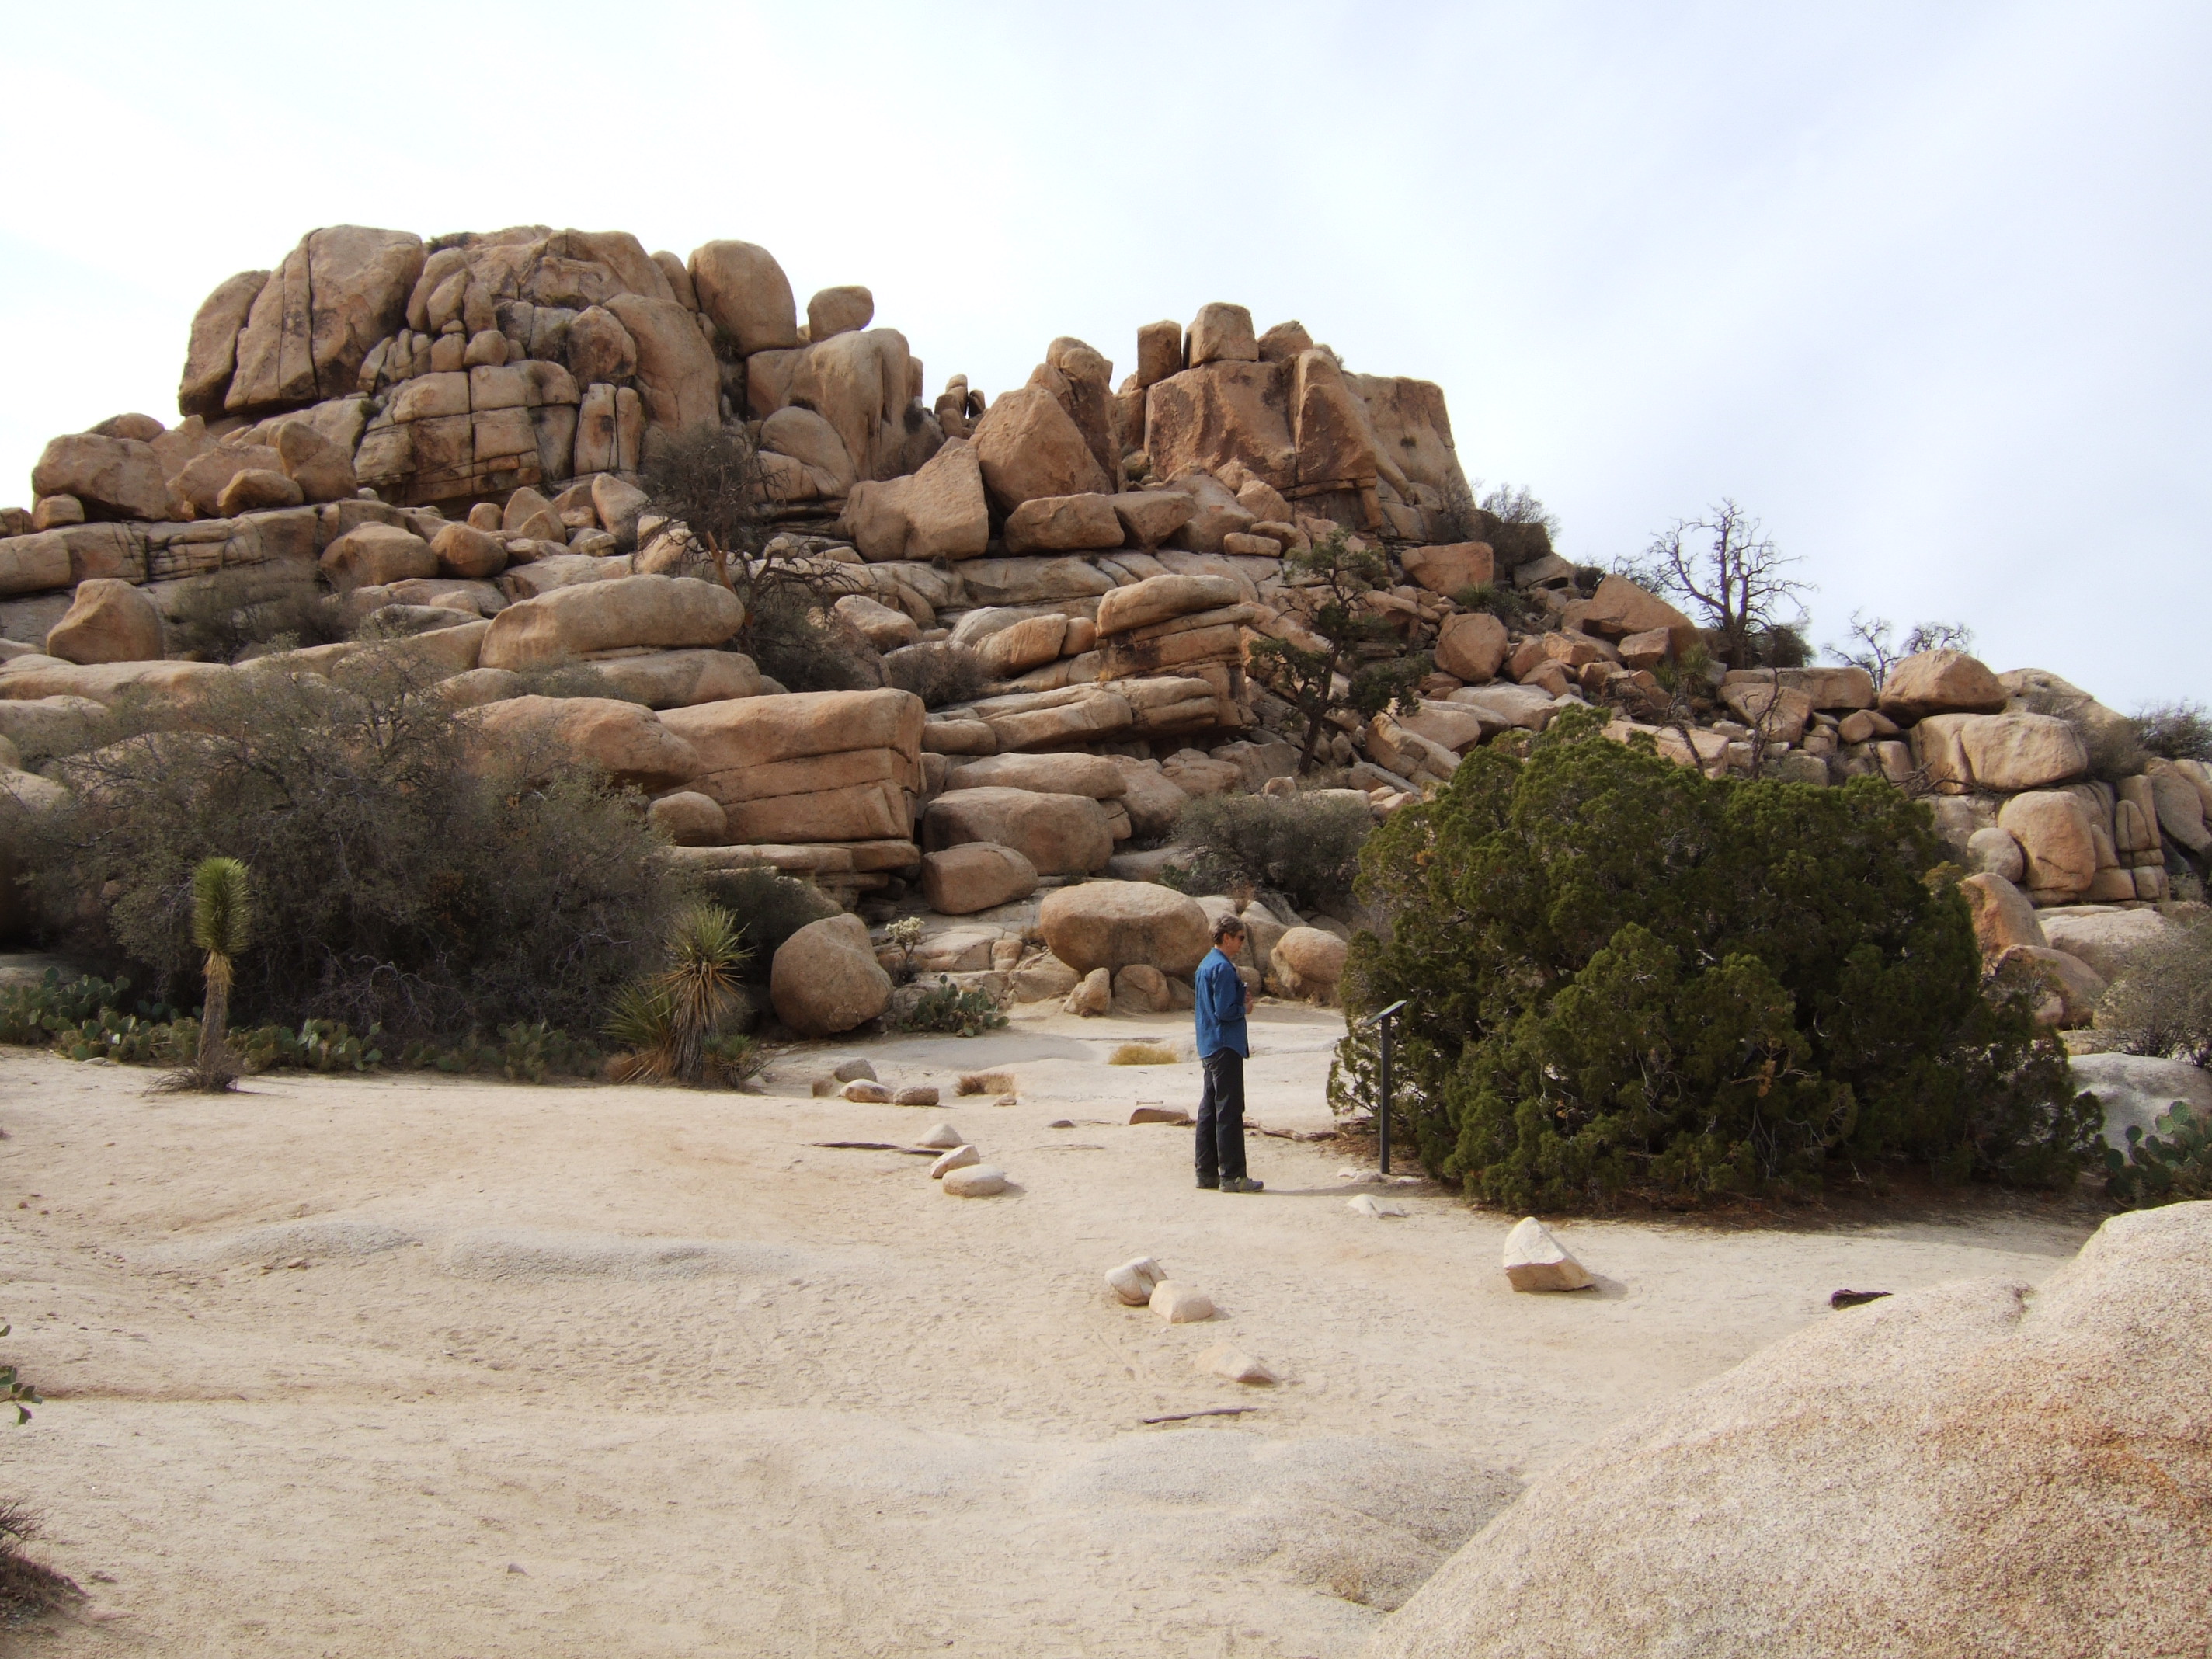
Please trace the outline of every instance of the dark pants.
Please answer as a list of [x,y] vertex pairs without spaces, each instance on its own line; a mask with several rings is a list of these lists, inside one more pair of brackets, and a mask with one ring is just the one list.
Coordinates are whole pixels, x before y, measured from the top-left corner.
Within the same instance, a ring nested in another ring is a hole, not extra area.
[[1244,1103],[1242,1055],[1225,1048],[1202,1059],[1204,1082],[1196,1123],[1195,1161],[1197,1178],[1207,1182],[1243,1179],[1246,1175],[1243,1125]]

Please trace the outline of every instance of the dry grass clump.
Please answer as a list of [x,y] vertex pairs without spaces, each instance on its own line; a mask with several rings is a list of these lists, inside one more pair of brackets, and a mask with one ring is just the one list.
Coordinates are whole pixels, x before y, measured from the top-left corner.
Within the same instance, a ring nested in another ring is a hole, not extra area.
[[80,1587],[67,1576],[22,1553],[23,1546],[39,1535],[37,1516],[20,1502],[0,1500],[0,1613],[10,1616],[31,1615],[51,1611],[83,1596]]
[[1120,1045],[1109,1057],[1108,1063],[1114,1066],[1141,1066],[1178,1064],[1180,1057],[1175,1049],[1166,1044],[1146,1042],[1133,1042]]

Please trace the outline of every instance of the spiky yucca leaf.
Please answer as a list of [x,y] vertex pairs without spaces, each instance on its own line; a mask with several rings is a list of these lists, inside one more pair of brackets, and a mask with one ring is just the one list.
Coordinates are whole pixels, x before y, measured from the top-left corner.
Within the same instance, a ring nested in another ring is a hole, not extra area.
[[750,954],[743,941],[743,929],[726,908],[702,901],[688,907],[677,917],[669,938],[669,966],[652,981],[669,1009],[669,1045],[674,1073],[694,1082],[701,1073],[706,1042],[738,1006],[738,972]]
[[248,873],[245,864],[235,859],[212,855],[200,862],[193,875],[192,937],[196,945],[209,955],[210,975],[219,969],[227,981],[230,960],[244,951],[250,942],[252,915]]
[[614,997],[605,1027],[605,1035],[634,1052],[638,1070],[653,1077],[668,1077],[672,1067],[671,1012],[667,996],[656,986],[644,982],[634,982],[623,988]]

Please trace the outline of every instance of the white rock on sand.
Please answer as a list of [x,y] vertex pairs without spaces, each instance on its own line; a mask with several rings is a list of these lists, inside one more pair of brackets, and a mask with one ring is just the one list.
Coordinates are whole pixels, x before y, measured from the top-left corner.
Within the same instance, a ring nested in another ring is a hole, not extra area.
[[1152,1310],[1169,1323],[1196,1322],[1213,1318],[1216,1310],[1210,1298],[1193,1286],[1170,1279],[1163,1279],[1157,1284],[1149,1299]]
[[1158,1285],[1166,1279],[1165,1269],[1155,1259],[1147,1256],[1135,1258],[1109,1271],[1105,1276],[1106,1283],[1121,1302],[1132,1306],[1144,1306],[1149,1303]]
[[931,1164],[929,1172],[932,1179],[941,1179],[955,1170],[980,1166],[980,1156],[972,1146],[963,1145],[945,1152]]
[[993,1165],[976,1164],[954,1170],[942,1177],[941,1185],[945,1193],[959,1197],[983,1197],[999,1194],[1006,1191],[1009,1183],[1005,1173]]
[[914,1143],[917,1146],[948,1150],[965,1145],[965,1139],[951,1123],[941,1121],[933,1127]]
[[1272,1385],[1281,1381],[1280,1376],[1263,1361],[1227,1342],[1212,1346],[1195,1357],[1193,1363],[1199,1370],[1231,1382],[1255,1386]]
[[1507,1237],[1503,1253],[1503,1267],[1515,1291],[1571,1291],[1587,1288],[1595,1282],[1588,1273],[1540,1222],[1531,1216],[1520,1221]]

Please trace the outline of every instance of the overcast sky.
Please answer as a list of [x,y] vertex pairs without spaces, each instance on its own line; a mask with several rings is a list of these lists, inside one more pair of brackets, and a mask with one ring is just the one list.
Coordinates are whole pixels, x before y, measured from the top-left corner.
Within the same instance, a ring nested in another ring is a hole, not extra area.
[[1024,380],[1054,335],[1081,336],[1127,369],[1138,324],[1231,299],[1267,324],[1296,316],[1357,369],[1439,380],[1470,476],[1530,485],[1561,518],[1569,556],[1603,563],[1726,494],[1757,514],[1813,584],[1814,641],[1840,639],[1851,611],[1967,622],[1993,667],[2045,666],[2119,705],[2212,694],[2201,645],[2212,503],[2211,9],[2201,3],[1681,4],[1582,0],[1511,5],[28,5],[8,0],[8,95],[0,100],[0,501],[28,501],[27,472],[46,438],[130,408],[170,419],[191,313],[234,270],[273,266],[307,228],[344,222],[437,232],[530,222],[631,229],[652,249],[734,236],[774,250],[798,293],[860,282],[940,384],[956,371],[991,393]]

